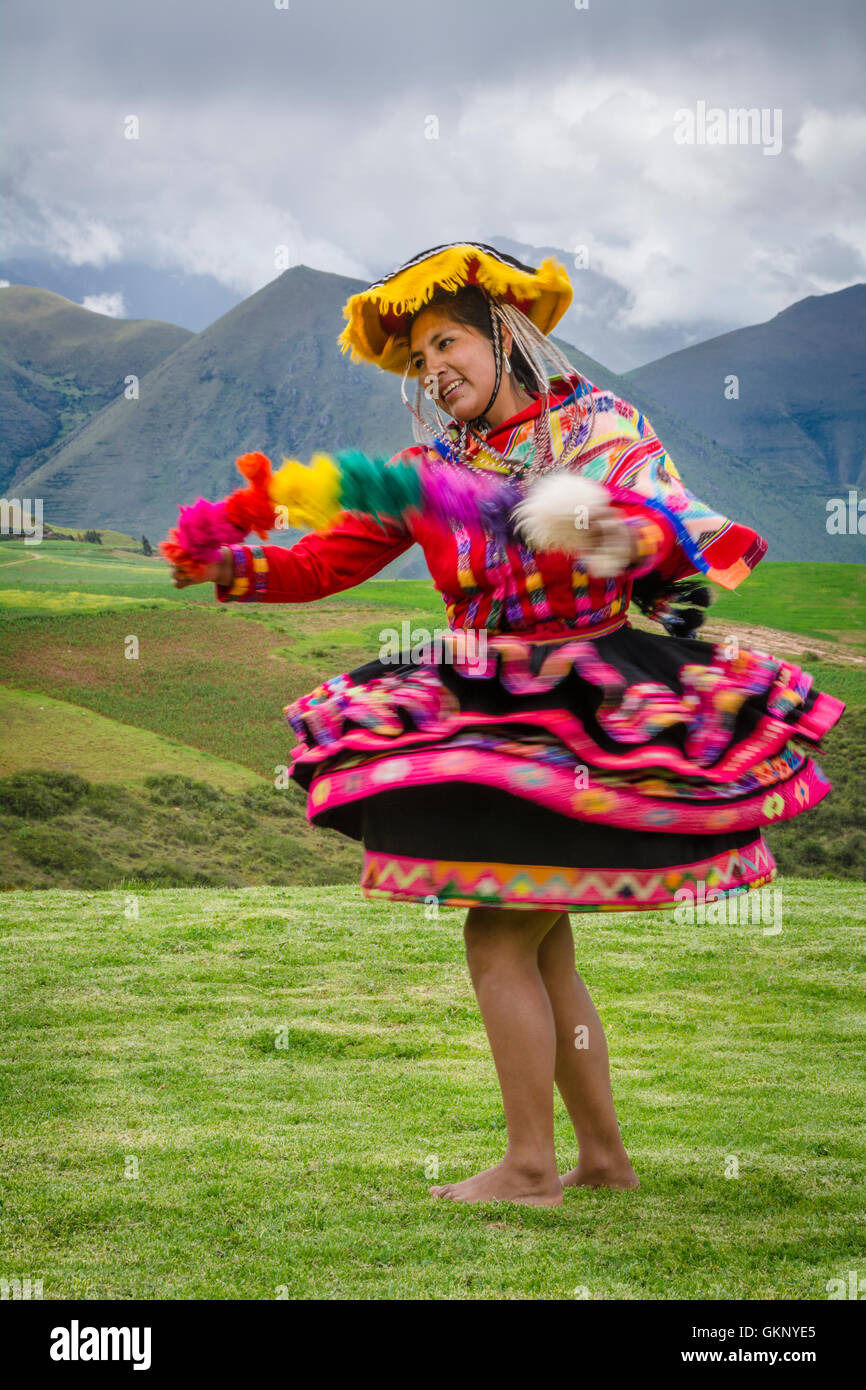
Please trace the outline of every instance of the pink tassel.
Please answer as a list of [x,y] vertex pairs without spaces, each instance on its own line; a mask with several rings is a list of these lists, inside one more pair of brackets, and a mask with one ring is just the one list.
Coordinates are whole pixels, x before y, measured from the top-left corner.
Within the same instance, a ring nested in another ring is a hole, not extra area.
[[247,532],[230,521],[226,513],[226,500],[214,503],[200,497],[190,506],[180,506],[176,537],[177,543],[190,558],[203,565],[220,561],[220,546],[241,543]]

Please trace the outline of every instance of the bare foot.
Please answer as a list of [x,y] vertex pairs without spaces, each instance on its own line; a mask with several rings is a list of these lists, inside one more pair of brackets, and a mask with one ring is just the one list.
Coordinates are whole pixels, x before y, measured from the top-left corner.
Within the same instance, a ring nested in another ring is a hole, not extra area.
[[577,1167],[564,1175],[561,1180],[563,1188],[580,1186],[597,1187],[609,1187],[619,1189],[634,1189],[640,1186],[639,1180],[627,1156],[623,1155],[620,1159],[606,1160],[579,1161]]
[[530,1173],[504,1161],[499,1164],[460,1182],[429,1188],[431,1195],[465,1203],[476,1203],[494,1201],[503,1201],[536,1206],[556,1206],[562,1203],[562,1186],[555,1170],[548,1175]]

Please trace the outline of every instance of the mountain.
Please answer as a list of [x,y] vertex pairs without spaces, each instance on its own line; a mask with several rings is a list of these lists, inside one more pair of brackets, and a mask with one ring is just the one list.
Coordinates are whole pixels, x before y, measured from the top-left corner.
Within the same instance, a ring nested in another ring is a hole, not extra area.
[[123,397],[125,376],[132,374],[141,378],[192,335],[174,324],[144,320],[120,320],[89,311],[48,290],[17,284],[0,290],[0,407],[5,422],[0,447],[0,491],[5,490],[24,464],[29,474],[78,427],[102,410],[109,402]]
[[243,293],[227,286],[210,274],[188,272],[178,267],[165,268],[122,259],[99,266],[91,264],[72,265],[58,258],[17,257],[0,260],[0,277],[15,286],[41,286],[81,306],[87,297],[121,296],[121,318],[166,321],[197,333],[243,299]]
[[158,363],[142,381],[138,401],[115,400],[77,431],[46,461],[19,481],[74,525],[85,522],[100,526],[124,515],[134,529],[159,534],[176,519],[177,504],[197,495],[220,497],[239,483],[234,458],[249,449],[265,449],[277,463],[284,451],[308,457],[316,448],[355,445],[375,452],[407,443],[406,424],[396,382],[369,368],[348,363],[334,342],[343,325],[342,304],[358,282],[297,266],[252,295]]
[[[412,441],[411,422],[401,400],[398,377],[349,361],[335,345],[343,324],[342,305],[362,285],[352,279],[299,266],[288,270],[159,361],[142,380],[139,400],[116,399],[76,429],[34,469],[20,468],[16,484],[20,495],[41,495],[47,509],[74,526],[106,526],[158,538],[176,521],[177,505],[201,495],[218,499],[239,483],[233,460],[246,450],[263,449],[278,465],[284,452],[308,459],[315,450],[353,447],[388,455]],[[834,558],[826,532],[805,524],[795,499],[783,490],[769,491],[750,463],[706,436],[700,412],[689,409],[690,424],[636,383],[556,338],[568,358],[591,381],[633,401],[650,420],[692,491],[730,516],[754,526],[771,541],[773,559]]]
[[[862,536],[826,534],[828,498],[847,498],[850,488],[866,493],[866,284],[859,284],[834,293],[802,299],[763,324],[737,330],[666,356],[624,374],[633,390],[642,389],[670,409],[698,422],[711,439],[748,461],[766,497],[784,493],[795,500],[804,530],[822,532],[826,543],[824,558],[866,561],[866,541]],[[726,400],[725,382],[736,376],[739,398]]]
[[[583,269],[576,268],[575,247],[536,246],[494,233],[481,239],[533,266],[553,255],[566,266],[574,286],[574,301],[560,325],[561,335],[618,373],[738,326],[742,320],[695,313],[695,317],[647,325],[632,322],[633,293],[593,263]],[[121,317],[166,320],[199,333],[240,302],[244,294],[206,274],[192,274],[177,267],[166,269],[120,259],[102,266],[65,264],[58,258],[19,257],[0,260],[0,277],[16,285],[41,286],[81,305],[87,296],[116,295],[121,298]],[[393,258],[374,252],[364,259],[372,282],[396,268]]]

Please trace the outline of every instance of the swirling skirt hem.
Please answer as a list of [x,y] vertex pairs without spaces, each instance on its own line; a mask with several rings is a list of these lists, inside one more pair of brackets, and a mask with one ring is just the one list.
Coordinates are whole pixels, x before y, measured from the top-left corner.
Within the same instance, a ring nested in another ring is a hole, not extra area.
[[777,871],[772,852],[760,836],[754,842],[688,864],[652,869],[590,868],[427,859],[369,850],[365,852],[361,886],[365,896],[456,907],[504,907],[531,910],[634,912],[693,906],[702,901],[709,905],[734,895],[748,894],[774,881]]
[[795,772],[785,766],[786,781],[776,775],[726,803],[716,795],[709,801],[689,800],[689,787],[679,784],[679,798],[595,781],[594,769],[579,768],[579,775],[587,784],[576,786],[574,765],[548,766],[490,749],[427,747],[342,767],[321,769],[309,788],[308,817],[315,824],[343,829],[359,814],[363,802],[396,788],[413,789],[422,796],[425,787],[459,786],[466,782],[495,789],[577,821],[593,822],[633,830],[706,834],[760,828],[798,815],[818,804],[830,791],[830,783],[812,759],[801,760]]
[[508,728],[546,731],[589,765],[619,772],[651,769],[723,783],[737,778],[761,760],[777,755],[793,737],[816,745],[842,715],[844,703],[822,692],[811,710],[792,723],[777,716],[763,715],[747,737],[733,744],[709,766],[676,749],[647,740],[640,745],[606,750],[589,734],[582,721],[569,710],[525,710],[504,715],[462,711],[441,719],[432,719],[417,729],[349,728],[331,742],[318,742],[304,729],[305,741],[292,751],[295,776],[303,768],[312,768],[343,753],[396,751],[423,743],[446,745],[448,740],[465,731]]

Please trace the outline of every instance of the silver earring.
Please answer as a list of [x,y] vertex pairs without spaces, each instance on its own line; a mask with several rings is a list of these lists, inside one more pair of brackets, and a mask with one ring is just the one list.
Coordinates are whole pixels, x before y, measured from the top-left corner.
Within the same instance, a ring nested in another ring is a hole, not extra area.
[[510,374],[512,370],[509,357],[505,356],[504,360],[506,373]]

